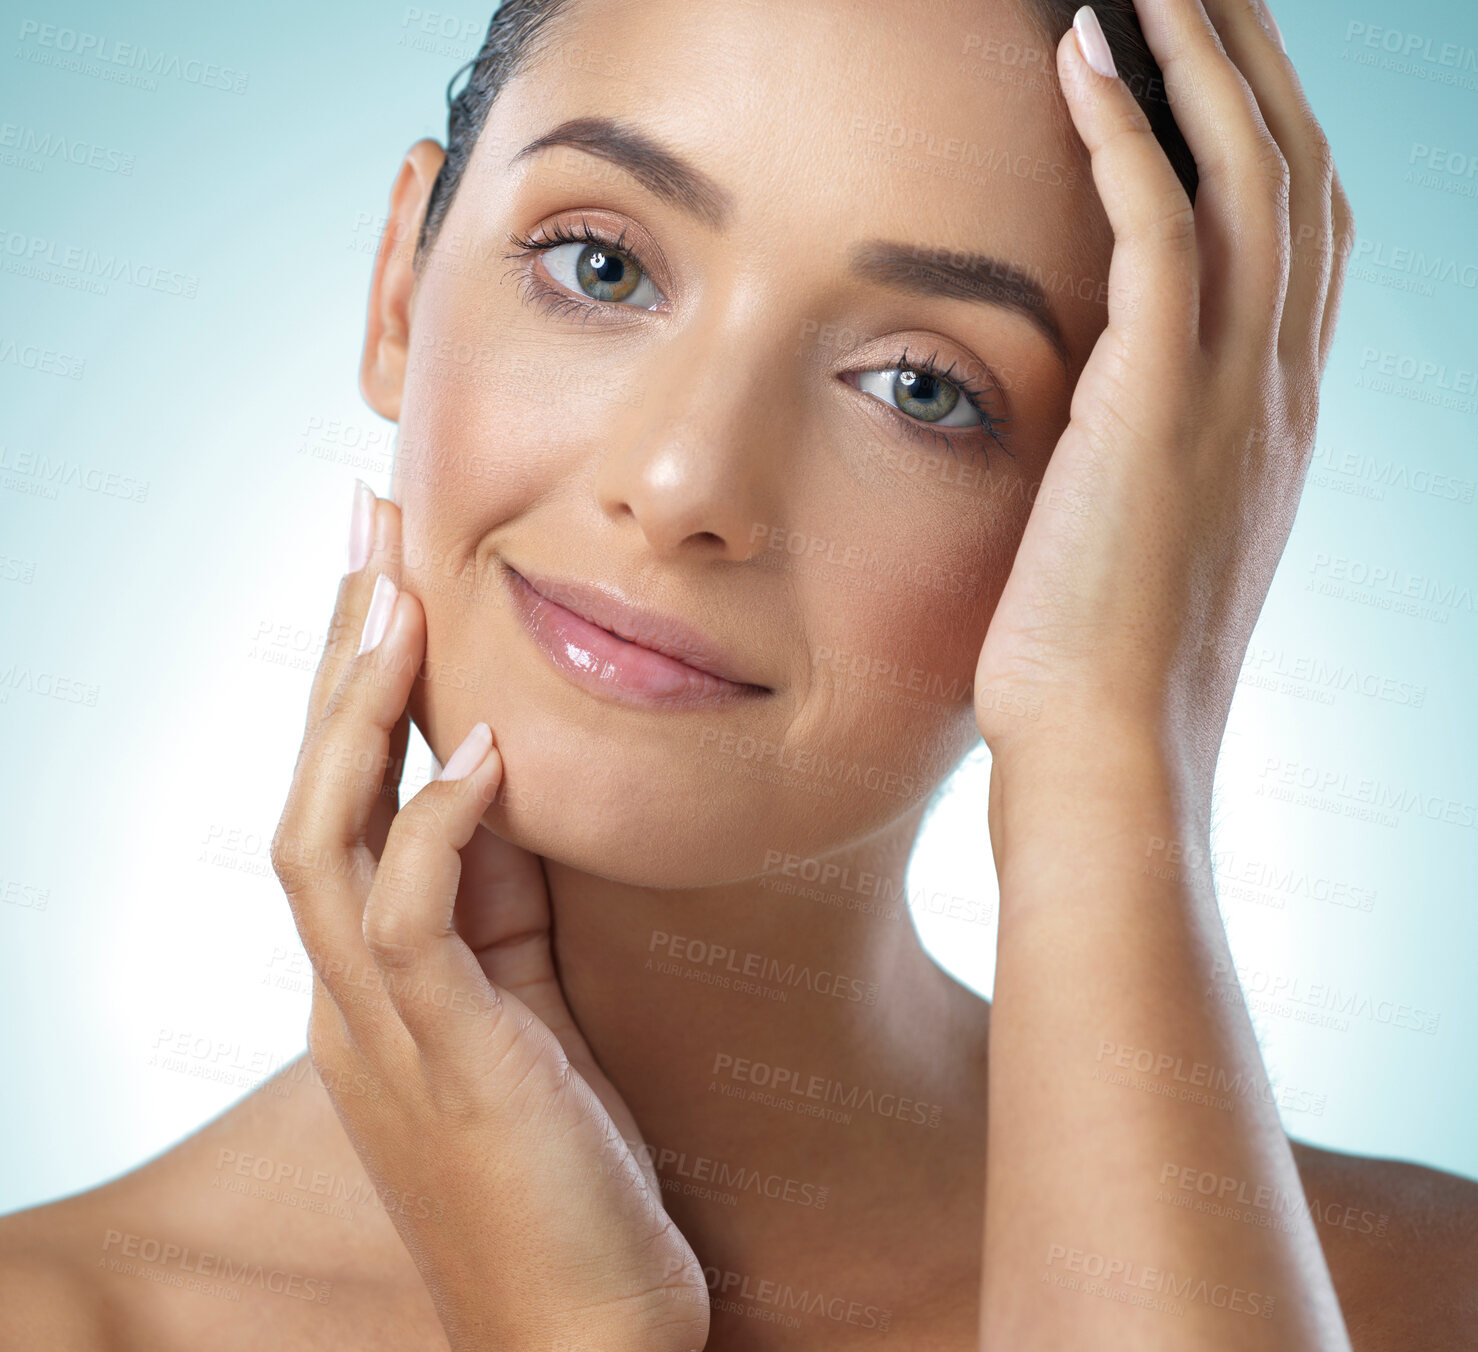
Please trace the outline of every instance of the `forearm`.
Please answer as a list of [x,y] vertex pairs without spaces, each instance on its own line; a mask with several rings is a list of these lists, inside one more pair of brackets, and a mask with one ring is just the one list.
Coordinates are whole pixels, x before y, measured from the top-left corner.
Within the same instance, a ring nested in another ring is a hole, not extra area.
[[[982,1322],[985,1346],[1132,1348],[1343,1349],[1349,1346],[1313,1225],[1295,1205],[1302,1189],[1234,974],[1211,883],[1201,796],[1178,782],[1173,762],[1148,738],[1115,734],[1092,743],[1014,748],[997,762],[992,828],[1001,886],[1000,931],[990,1050],[988,1170]],[[1268,1225],[1241,1224],[1175,1202],[1200,1198],[1175,1187],[1186,1168],[1280,1200]],[[1202,868],[1178,866],[1176,847],[1197,851]]]

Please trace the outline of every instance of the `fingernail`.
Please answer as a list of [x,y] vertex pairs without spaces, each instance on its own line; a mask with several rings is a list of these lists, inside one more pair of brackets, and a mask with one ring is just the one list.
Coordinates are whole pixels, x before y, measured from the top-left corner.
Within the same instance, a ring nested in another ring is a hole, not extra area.
[[1095,11],[1088,5],[1083,5],[1074,16],[1073,25],[1080,52],[1087,64],[1100,75],[1111,78],[1116,76],[1116,64]]
[[377,577],[369,608],[366,615],[358,653],[362,654],[375,648],[384,637],[397,597],[398,589],[388,575],[382,573]]
[[1267,3],[1263,0],[1262,10],[1272,34],[1277,40],[1282,49],[1286,54],[1287,48],[1279,27]]
[[492,732],[487,722],[477,722],[445,764],[439,776],[438,780],[457,780],[465,777],[482,764],[492,744]]
[[356,478],[348,546],[348,572],[358,572],[367,562],[370,555],[376,496],[367,484]]

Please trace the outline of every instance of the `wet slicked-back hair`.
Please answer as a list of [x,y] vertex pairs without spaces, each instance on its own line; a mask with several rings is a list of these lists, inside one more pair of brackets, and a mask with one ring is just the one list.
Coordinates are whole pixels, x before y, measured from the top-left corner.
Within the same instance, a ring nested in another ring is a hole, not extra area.
[[[506,83],[538,52],[540,41],[557,17],[577,0],[504,0],[493,16],[479,54],[453,76],[447,90],[448,112],[447,154],[433,187],[415,251],[415,263],[419,267],[436,239],[492,105]],[[1144,38],[1132,0],[1097,0],[1094,6],[1121,77],[1139,103],[1191,201],[1196,198],[1197,172],[1193,157],[1171,113],[1160,70]],[[1081,0],[1018,0],[1027,19],[1035,26],[1049,56],[1070,26]],[[463,71],[471,71],[460,91],[453,95],[452,88]]]

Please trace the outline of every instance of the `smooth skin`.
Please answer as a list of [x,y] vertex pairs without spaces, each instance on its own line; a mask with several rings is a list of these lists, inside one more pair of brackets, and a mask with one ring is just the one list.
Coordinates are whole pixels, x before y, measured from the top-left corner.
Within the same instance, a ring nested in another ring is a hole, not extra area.
[[[551,951],[548,894],[538,859],[479,826],[502,783],[503,765],[485,724],[476,725],[445,770],[464,769],[460,778],[437,777],[395,812],[407,726],[405,708],[425,650],[425,613],[411,594],[398,592],[377,642],[369,626],[373,589],[396,574],[397,512],[382,502],[376,514],[376,547],[366,567],[344,578],[334,631],[339,638],[321,666],[298,770],[271,852],[316,972],[308,1051],[378,1192],[446,1199],[431,1218],[412,1214],[400,1231],[421,1269],[453,1348],[703,1348],[708,1336],[708,1300],[702,1269],[663,1207],[656,1171],[631,1151],[643,1138],[628,1108],[595,1061],[563,998]],[[383,1084],[384,1094],[334,1093],[334,1085]],[[354,767],[330,778],[321,766]]]
[[[923,497],[916,477],[879,481],[871,460],[833,477],[821,416],[850,419],[845,445],[881,443],[888,419],[811,386],[808,362],[764,360],[829,303],[806,284],[855,228],[933,242],[977,211],[978,187],[861,165],[793,208],[784,189],[858,149],[851,126],[898,105],[893,84],[865,102],[896,35],[861,18],[836,52],[815,7],[696,7],[591,5],[575,47],[504,93],[447,223],[447,260],[418,279],[393,241],[414,238],[441,148],[420,142],[401,169],[372,295],[362,384],[373,406],[402,423],[395,502],[375,503],[370,560],[344,578],[273,855],[315,971],[309,1057],[163,1158],[108,1187],[6,1222],[8,1345],[69,1347],[834,1348],[1433,1348],[1473,1344],[1474,1187],[1410,1165],[1346,1160],[1285,1137],[1242,1006],[1209,997],[1226,945],[1207,876],[1144,873],[1150,840],[1205,844],[1211,775],[1238,666],[1298,503],[1352,226],[1325,144],[1282,52],[1250,4],[1144,0],[1140,15],[1203,179],[1194,213],[1123,86],[1086,68],[1071,34],[1055,53],[1062,98],[1092,170],[1076,192],[1003,182],[990,214],[1008,257],[1039,236],[1060,250],[1044,261],[1109,277],[1108,314],[1067,306],[1068,373],[1011,317],[907,304],[868,330],[958,334],[1008,370],[1017,461],[992,461],[997,481],[1042,480],[1028,519],[1007,498]],[[756,842],[901,880],[921,806],[862,792],[838,805],[717,775],[675,718],[612,713],[560,684],[481,590],[447,584],[486,562],[485,543],[578,576],[641,578],[654,607],[736,624],[778,689],[761,731],[929,776],[980,734],[994,753],[989,830],[1002,890],[996,999],[990,1007],[937,972],[908,927],[812,910],[753,881]],[[464,247],[573,201],[569,181],[661,238],[673,307],[615,330],[529,318],[505,269]],[[494,171],[515,147],[570,113],[626,108],[699,129],[688,154],[739,196],[728,234],[686,225],[627,183],[534,165],[516,183]],[[818,539],[887,534],[899,552],[967,573],[974,606],[948,627],[917,587],[856,598],[832,576],[765,572],[751,523],[779,521]],[[323,1303],[247,1291],[248,1308],[98,1269],[108,1228],[254,1256],[333,1284]],[[655,934],[674,931],[857,975],[883,994],[875,1007],[792,993],[781,1006],[647,972]],[[904,1092],[941,1110],[937,1128],[861,1114],[843,1129],[713,1095],[716,1050]],[[596,409],[576,383],[558,389],[534,436],[505,385],[465,380],[423,333],[478,344],[484,324],[621,382],[628,359],[651,400]],[[930,673],[974,676],[972,699],[927,715],[829,694],[805,678],[817,639],[836,649],[907,654]],[[1246,1225],[1157,1201],[1168,1162],[1386,1219],[1381,1240],[1338,1224]],[[658,1185],[642,1141],[833,1189],[825,1210],[743,1195],[737,1208]],[[301,1164],[390,1200],[351,1221],[216,1187],[243,1157]],[[1215,1067],[1240,1087],[1230,1113],[1103,1080],[1103,1044]],[[937,101],[1053,161],[1050,122],[943,68],[913,16]],[[1162,1271],[1207,1281],[1175,1314],[1052,1282],[1090,1255]],[[395,805],[410,716],[448,764],[471,728],[474,766]],[[668,101],[571,53],[619,51],[633,23]],[[765,82],[746,112],[757,134],[732,141],[702,118],[717,89]],[[796,1327],[760,1318],[784,1283],[828,1298]],[[685,15],[711,44],[700,98],[684,103]],[[379,577],[398,588],[379,644],[358,651]],[[956,53],[969,8],[931,9]],[[582,520],[559,494],[573,482],[601,512]],[[489,673],[491,690],[435,678],[460,667]],[[804,85],[745,43],[816,72]],[[476,459],[488,427],[499,436],[496,473]],[[829,69],[845,97],[819,117]],[[646,414],[684,433],[654,438]]]

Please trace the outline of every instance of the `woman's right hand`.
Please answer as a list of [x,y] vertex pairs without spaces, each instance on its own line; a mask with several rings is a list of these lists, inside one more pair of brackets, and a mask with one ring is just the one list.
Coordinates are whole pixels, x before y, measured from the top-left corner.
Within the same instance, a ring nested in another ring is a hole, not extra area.
[[406,706],[425,652],[425,615],[419,601],[399,587],[400,509],[360,486],[351,562],[340,588],[291,788],[272,846],[272,858],[315,972],[308,1053],[378,1194],[419,1204],[386,1206],[426,1284],[454,1352],[499,1350],[689,1352],[708,1340],[709,1304],[703,1273],[689,1245],[665,1212],[656,1175],[627,1145],[642,1139],[630,1112],[596,1063],[563,998],[551,956],[548,895],[541,859],[496,836],[479,821],[502,782],[502,762],[486,724],[477,725],[437,778],[398,808],[398,786],[409,724]]

